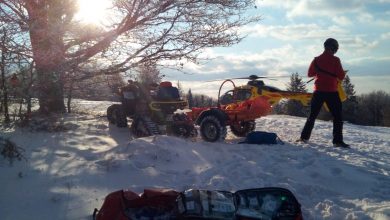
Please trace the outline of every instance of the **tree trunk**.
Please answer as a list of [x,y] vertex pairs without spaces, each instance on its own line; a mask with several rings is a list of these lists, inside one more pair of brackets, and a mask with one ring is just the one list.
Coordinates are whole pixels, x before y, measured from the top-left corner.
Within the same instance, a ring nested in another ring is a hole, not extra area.
[[67,112],[69,113],[73,112],[71,110],[71,102],[72,98],[73,88],[74,81],[72,81],[71,83],[70,81],[69,88],[67,95]]
[[31,102],[31,97],[28,93],[27,99],[26,97],[27,107],[27,112],[26,112],[28,117],[30,118],[31,114],[32,103]]
[[60,18],[58,18],[52,15],[53,11],[46,5],[45,1],[25,1],[27,10],[29,15],[30,37],[33,53],[33,58],[35,62],[38,78],[37,86],[38,90],[39,109],[41,113],[59,112],[61,113],[65,112],[63,85],[62,77],[63,73],[62,65],[65,59],[65,54],[64,43],[62,37],[62,26]]
[[[5,45],[2,45],[1,61],[0,66],[1,68],[2,84],[1,86],[3,90],[3,100],[1,100],[2,104],[2,105],[4,108],[4,113],[5,121],[7,124],[10,120],[8,109],[8,93],[6,84],[5,69],[5,63],[6,49]],[[5,42],[5,33],[2,39],[3,41],[4,44]]]
[[33,83],[33,64],[31,64],[29,70],[29,80],[28,85],[25,91],[26,96],[27,108],[27,114],[28,120],[31,116],[32,108],[32,100],[31,90]]
[[38,72],[38,84],[39,84],[38,88],[39,90],[38,94],[39,106],[40,106],[39,111],[42,113],[48,113],[52,112],[63,113],[65,112],[64,95],[63,90],[63,82],[58,79],[52,79],[59,74],[47,72],[49,73]]

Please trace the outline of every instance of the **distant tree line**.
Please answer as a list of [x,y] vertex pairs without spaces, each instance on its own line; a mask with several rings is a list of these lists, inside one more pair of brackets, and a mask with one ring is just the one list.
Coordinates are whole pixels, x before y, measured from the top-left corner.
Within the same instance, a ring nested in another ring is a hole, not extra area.
[[[379,126],[383,126],[390,127],[390,94],[380,90],[371,92],[367,94],[356,95],[354,87],[348,74],[344,80],[343,79],[342,85],[347,95],[347,100],[343,104],[343,119],[348,122],[360,125]],[[307,117],[310,111],[310,106],[303,106],[300,102],[293,100],[285,100],[276,105],[273,110],[275,114],[284,114],[302,117]],[[301,78],[298,73],[292,73],[287,88],[288,91],[299,92],[307,92],[306,88],[307,84]],[[323,108],[317,118],[324,120],[332,120],[332,115]]]
[[206,107],[217,106],[217,100],[209,96],[202,94],[193,94],[191,90],[192,89],[189,89],[187,95],[186,93],[186,98],[188,102],[189,108],[196,107]]

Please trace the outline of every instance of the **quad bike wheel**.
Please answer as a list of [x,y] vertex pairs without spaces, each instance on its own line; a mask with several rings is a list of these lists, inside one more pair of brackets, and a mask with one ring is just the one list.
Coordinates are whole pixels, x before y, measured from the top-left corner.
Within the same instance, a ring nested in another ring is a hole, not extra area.
[[180,137],[186,138],[195,137],[197,136],[197,132],[196,128],[192,125],[188,124],[174,124],[172,127],[173,136],[174,135]]
[[250,120],[252,121],[246,121],[230,125],[230,128],[233,134],[238,137],[246,137],[247,134],[255,129],[255,125],[256,125],[254,120]]
[[225,139],[227,134],[227,130],[225,126],[223,125],[224,123],[220,121],[217,117],[213,115],[210,115],[203,118],[200,124],[200,132],[203,139],[210,142],[213,142]]
[[116,124],[117,127],[127,127],[127,119],[125,114],[120,104],[113,104],[107,108],[107,118],[110,123],[115,124]]
[[107,118],[109,122],[110,123],[115,124],[115,121],[113,116],[112,113],[117,106],[117,105],[114,104],[114,105],[109,106],[107,109]]
[[174,121],[170,124],[167,131],[173,135],[184,138],[196,137],[197,135],[197,131],[193,123],[190,119],[187,114],[183,113],[176,113],[172,115],[172,120]]

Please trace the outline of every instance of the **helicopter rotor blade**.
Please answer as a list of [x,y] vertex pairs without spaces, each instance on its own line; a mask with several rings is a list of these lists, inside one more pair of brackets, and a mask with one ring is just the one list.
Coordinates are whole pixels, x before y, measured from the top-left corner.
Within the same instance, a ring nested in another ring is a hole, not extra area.
[[263,76],[251,75],[247,77],[243,77],[231,78],[234,79],[244,79],[253,80],[260,79],[269,78],[271,77]]
[[223,81],[227,79],[216,79],[214,80],[208,80],[203,82],[214,82]]
[[241,79],[253,80],[267,78],[269,77],[263,76],[250,75],[249,77],[237,77],[233,78],[219,79],[209,80],[205,82],[210,82],[221,81],[226,80]]
[[273,79],[276,77],[260,76],[255,75],[251,75],[247,77],[240,77],[232,78],[224,79],[220,79],[205,81],[208,82],[212,82],[226,80],[242,79],[251,80],[264,79],[277,81],[277,79]]

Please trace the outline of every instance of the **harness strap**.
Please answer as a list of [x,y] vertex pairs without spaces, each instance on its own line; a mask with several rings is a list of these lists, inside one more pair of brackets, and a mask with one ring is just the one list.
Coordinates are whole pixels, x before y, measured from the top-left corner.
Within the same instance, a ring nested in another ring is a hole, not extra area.
[[317,60],[315,57],[314,62],[314,64],[317,72],[318,71],[326,74],[337,78],[338,77],[337,74],[335,74],[326,70],[323,69],[319,67],[318,62],[317,64]]

